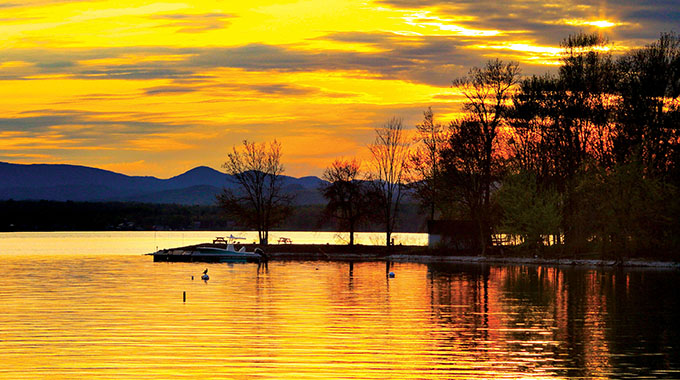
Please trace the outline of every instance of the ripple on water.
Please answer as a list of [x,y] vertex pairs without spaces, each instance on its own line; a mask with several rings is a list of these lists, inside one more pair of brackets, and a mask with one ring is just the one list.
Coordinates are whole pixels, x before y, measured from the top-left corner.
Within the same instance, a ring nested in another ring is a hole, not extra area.
[[[643,286],[664,287],[678,280],[677,275],[604,272],[594,281],[589,271],[567,272],[537,268],[505,267],[457,267],[437,268],[421,264],[394,264],[395,279],[385,277],[385,263],[355,263],[351,272],[346,262],[271,262],[266,269],[253,264],[153,263],[149,257],[60,255],[46,257],[6,256],[0,271],[0,378],[42,379],[103,378],[157,379],[180,378],[308,378],[417,379],[520,378],[553,379],[569,377],[601,378],[624,377],[678,378],[678,302],[670,292],[647,298]],[[627,276],[627,291],[616,290],[617,276]],[[207,283],[197,278],[207,266],[212,277]],[[658,325],[646,326],[647,319],[655,317]],[[635,302],[646,313],[635,313]]]

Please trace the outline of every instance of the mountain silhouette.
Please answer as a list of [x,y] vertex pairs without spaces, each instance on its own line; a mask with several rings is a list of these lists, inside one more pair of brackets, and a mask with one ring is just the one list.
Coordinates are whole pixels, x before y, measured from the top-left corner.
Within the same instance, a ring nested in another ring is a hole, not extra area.
[[[168,179],[161,179],[149,176],[129,176],[114,172],[85,166],[56,164],[17,164],[0,162],[0,200],[39,200],[104,202],[109,201],[126,201],[194,205],[206,205],[215,204],[215,197],[225,188],[237,189],[237,185],[229,175],[205,166],[196,167],[184,173]],[[326,202],[317,189],[325,182],[317,177],[306,177],[298,178],[283,176],[283,193],[295,195],[297,205],[321,204]]]

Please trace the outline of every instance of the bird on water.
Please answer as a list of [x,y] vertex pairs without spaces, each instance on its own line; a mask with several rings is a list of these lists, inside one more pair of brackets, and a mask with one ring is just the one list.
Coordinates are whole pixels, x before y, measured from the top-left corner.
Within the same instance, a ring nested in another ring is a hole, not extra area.
[[203,275],[201,277],[202,280],[208,280],[209,278],[208,273],[207,275],[208,270],[207,268],[203,271]]

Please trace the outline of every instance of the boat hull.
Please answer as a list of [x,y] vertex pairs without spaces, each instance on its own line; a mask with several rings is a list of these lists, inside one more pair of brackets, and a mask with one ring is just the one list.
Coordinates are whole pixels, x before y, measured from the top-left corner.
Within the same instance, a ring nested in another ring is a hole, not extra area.
[[259,262],[265,261],[265,257],[259,253],[231,251],[224,249],[208,247],[196,247],[191,249],[179,249],[161,250],[152,254],[154,258],[154,262]]

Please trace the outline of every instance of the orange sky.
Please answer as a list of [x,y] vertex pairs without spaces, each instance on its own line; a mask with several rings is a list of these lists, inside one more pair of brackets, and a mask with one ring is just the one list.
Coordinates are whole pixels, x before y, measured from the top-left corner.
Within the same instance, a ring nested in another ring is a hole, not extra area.
[[519,61],[524,74],[544,73],[555,68],[559,58],[559,42],[571,32],[601,30],[611,39],[617,51],[645,45],[677,24],[680,6],[673,1],[494,1],[394,0],[372,1],[345,0],[269,1],[146,1],[0,0],[0,111],[0,161],[19,163],[65,163],[91,166],[133,175],[174,176],[201,164],[219,169],[229,148],[245,139],[257,141],[281,140],[288,176],[319,175],[337,156],[367,158],[366,144],[373,140],[373,129],[393,116],[401,117],[409,129],[422,119],[422,112],[430,105],[440,120],[448,120],[459,108],[460,97],[449,87],[452,79],[492,58]]

